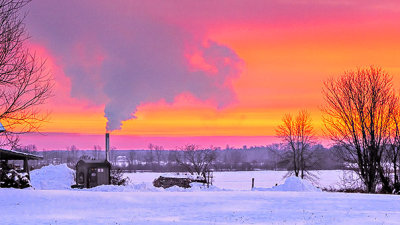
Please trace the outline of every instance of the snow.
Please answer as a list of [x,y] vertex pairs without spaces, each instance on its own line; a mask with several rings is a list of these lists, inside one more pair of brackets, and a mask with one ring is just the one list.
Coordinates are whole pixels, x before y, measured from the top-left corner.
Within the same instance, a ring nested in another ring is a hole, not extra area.
[[203,178],[202,177],[197,175],[193,175],[189,173],[162,173],[164,174],[159,175],[163,177],[174,178],[186,178],[194,180],[199,179]]
[[293,177],[289,177],[285,180],[284,184],[278,185],[271,188],[255,188],[252,190],[259,191],[286,191],[305,192],[321,192],[321,189],[318,188],[314,186],[313,185],[310,181],[302,179],[301,178],[292,176]]
[[221,189],[215,186],[210,186],[208,189],[205,184],[201,183],[191,183],[191,188],[184,188],[176,186],[171,187],[166,189],[162,188],[158,188],[153,186],[152,183],[148,183],[142,182],[143,183],[135,184],[129,184],[125,186],[105,185],[103,185],[88,189],[81,189],[84,191],[89,191],[112,192],[185,192],[208,191],[225,191],[225,189]]
[[36,170],[31,171],[30,175],[31,179],[31,184],[34,189],[41,190],[60,190],[71,189],[71,185],[74,184],[74,170],[68,168],[66,164],[62,164],[60,165],[52,165],[46,166]]
[[[321,192],[309,182],[293,177],[283,180],[284,173],[275,171],[243,172],[234,172],[214,173],[216,186],[207,189],[203,184],[193,183],[192,188],[186,189],[174,186],[168,189],[156,188],[151,185],[152,180],[161,174],[155,173],[142,173],[128,174],[135,181],[127,186],[104,185],[89,189],[69,189],[73,180],[73,171],[63,165],[45,167],[39,170],[32,171],[31,178],[35,189],[0,189],[0,196],[1,208],[0,212],[1,224],[109,224],[155,224],[159,225],[176,224],[180,225],[189,224],[216,224],[220,225],[231,224],[379,224],[397,224],[400,219],[400,195],[380,195]],[[320,186],[332,186],[340,175],[340,172],[324,171],[320,174],[321,179]],[[256,177],[257,190],[269,189],[271,191],[250,191],[251,177]]]
[[325,224],[397,224],[400,219],[400,196],[392,195],[349,194],[341,193],[313,192],[279,192],[227,191],[219,192],[215,191],[205,192],[201,191],[193,192],[117,192],[54,190],[34,190],[0,189],[0,199],[1,205],[0,216],[2,225],[37,224],[153,224],[161,225],[174,224],[182,225],[187,224],[201,225],[210,224],[224,225],[229,224]]
[[[214,179],[213,184],[218,187],[222,189],[237,190],[251,190],[251,186],[252,178],[256,179],[255,180],[255,187],[260,188],[269,188],[278,185],[283,184],[285,180],[284,178],[287,173],[286,171],[238,171],[234,172],[213,172]],[[319,177],[318,183],[315,183],[314,186],[322,188],[338,187],[338,185],[343,175],[343,171],[337,170],[326,170],[324,171],[313,171],[313,173]],[[128,176],[133,183],[145,183],[150,185],[153,181],[155,179],[166,174],[160,173],[146,172],[142,173],[139,172],[135,173],[128,173],[124,175]]]

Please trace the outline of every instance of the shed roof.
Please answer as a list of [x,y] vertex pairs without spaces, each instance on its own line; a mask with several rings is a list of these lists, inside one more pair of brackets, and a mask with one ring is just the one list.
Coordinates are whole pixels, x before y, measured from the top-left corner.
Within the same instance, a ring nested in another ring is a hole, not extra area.
[[0,149],[0,160],[22,160],[26,159],[35,160],[43,159],[43,157],[27,153],[20,152],[12,150],[10,150]]
[[77,165],[78,167],[78,164],[96,165],[99,166],[103,165],[107,165],[111,166],[111,163],[109,161],[105,160],[94,160],[86,159],[82,159],[78,161]]

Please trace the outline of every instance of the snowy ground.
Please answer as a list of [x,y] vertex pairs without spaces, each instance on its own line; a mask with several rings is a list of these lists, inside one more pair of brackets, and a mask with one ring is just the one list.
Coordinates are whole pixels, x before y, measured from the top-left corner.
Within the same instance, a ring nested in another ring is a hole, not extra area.
[[0,194],[1,209],[0,214],[1,224],[161,224],[279,224],[399,224],[400,218],[400,196],[382,195],[351,194],[315,192],[262,192],[240,191],[214,192],[109,192],[61,191],[49,190],[45,191],[25,190],[13,190],[1,189]]
[[[234,190],[251,190],[251,182],[252,178],[255,178],[255,187],[271,187],[277,184],[282,184],[284,181],[284,177],[287,172],[285,171],[240,171],[236,172],[214,172],[214,185],[220,188]],[[337,187],[343,175],[343,171],[337,170],[326,170],[324,171],[316,171],[312,172],[319,177],[318,183],[315,184],[315,186],[325,188],[333,187]],[[145,173],[132,173],[126,174],[131,180],[134,183],[142,183],[151,184],[152,181],[164,173],[155,173],[147,172]]]
[[[71,190],[68,186],[71,181],[71,171],[64,166],[48,167],[41,171],[33,171],[31,175],[33,188],[24,190],[10,189],[0,189],[0,224],[158,224],[298,224],[399,224],[400,218],[400,196],[394,195],[377,195],[333,193],[321,192],[308,184],[295,179],[290,179],[285,182],[278,172],[271,171],[261,172],[241,172],[215,173],[215,185],[222,185],[222,188],[203,189],[200,185],[188,190],[177,188],[172,188],[168,190],[159,189],[149,186],[150,182],[160,174],[152,173],[137,173],[129,175],[135,183],[127,187],[102,186],[86,190]],[[321,186],[331,186],[340,175],[340,171],[323,172],[321,179]],[[250,191],[249,185],[253,176],[256,180],[256,186],[264,191]],[[51,173],[51,180],[44,179],[44,173]],[[265,191],[277,183],[282,185],[275,186],[275,191]],[[302,190],[302,188],[311,192],[285,191],[278,190]]]

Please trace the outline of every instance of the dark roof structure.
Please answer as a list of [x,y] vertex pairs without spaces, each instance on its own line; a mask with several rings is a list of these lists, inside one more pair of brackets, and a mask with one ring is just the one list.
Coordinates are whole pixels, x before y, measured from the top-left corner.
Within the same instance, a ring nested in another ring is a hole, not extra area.
[[27,159],[30,160],[38,160],[43,159],[43,157],[27,153],[20,152],[12,150],[10,150],[0,149],[0,160],[23,160]]
[[79,164],[89,164],[93,166],[98,166],[107,165],[111,166],[111,163],[109,161],[105,160],[96,160],[86,159],[82,159],[77,162],[77,166]]

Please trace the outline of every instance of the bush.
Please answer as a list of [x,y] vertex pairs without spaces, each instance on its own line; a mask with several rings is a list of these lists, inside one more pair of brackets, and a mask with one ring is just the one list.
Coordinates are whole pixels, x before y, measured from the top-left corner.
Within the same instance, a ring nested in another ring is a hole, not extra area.
[[2,165],[0,168],[0,187],[3,188],[3,187],[8,188],[24,188],[31,187],[30,181],[27,173],[21,173],[7,166]]
[[117,169],[115,170],[111,170],[111,181],[110,181],[112,185],[115,185],[124,186],[128,184],[129,184],[130,180],[128,177],[124,177],[124,175],[121,169]]
[[335,192],[352,193],[367,193],[364,189],[360,188],[353,188],[349,187],[347,188],[345,187],[335,188],[329,187],[331,188],[322,188],[323,191],[328,192]]

